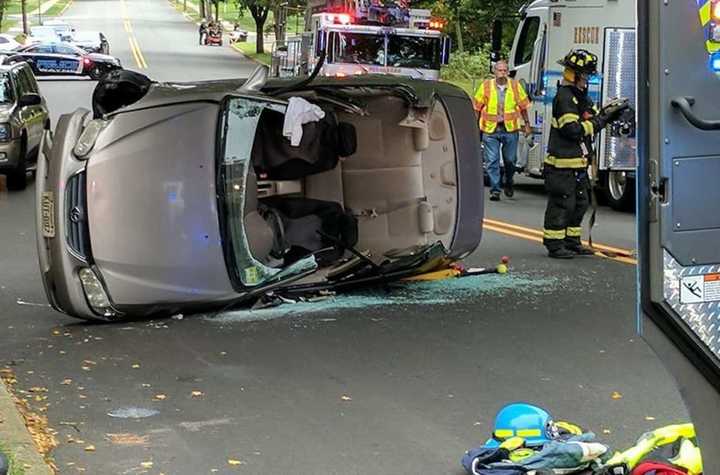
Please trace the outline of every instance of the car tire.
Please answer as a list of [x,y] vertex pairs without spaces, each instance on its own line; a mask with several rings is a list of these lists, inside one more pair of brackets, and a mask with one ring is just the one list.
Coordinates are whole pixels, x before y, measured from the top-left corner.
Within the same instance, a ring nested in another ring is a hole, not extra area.
[[604,195],[602,201],[606,202],[611,208],[617,211],[629,211],[633,210],[635,203],[635,184],[634,179],[630,178],[626,174],[622,174],[622,179],[620,179],[621,174],[618,172],[607,172],[603,178],[603,187]]
[[27,185],[27,158],[26,156],[27,140],[24,135],[21,141],[21,148],[17,166],[12,170],[7,173],[7,186],[9,190],[18,191],[25,189]]

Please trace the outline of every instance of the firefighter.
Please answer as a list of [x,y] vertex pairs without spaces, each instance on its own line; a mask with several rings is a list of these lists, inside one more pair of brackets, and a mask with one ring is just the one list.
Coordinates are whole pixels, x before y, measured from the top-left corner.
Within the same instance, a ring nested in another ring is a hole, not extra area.
[[590,203],[590,182],[588,170],[593,154],[593,141],[596,134],[607,125],[617,119],[628,106],[624,103],[612,103],[598,111],[588,94],[588,84],[590,76],[597,74],[598,57],[584,49],[571,50],[558,64],[564,66],[563,77],[553,102],[551,129],[548,144],[548,154],[544,163],[545,185],[549,196],[544,221],[544,244],[552,258],[570,259],[577,255],[594,255],[593,251],[581,244],[581,223]]

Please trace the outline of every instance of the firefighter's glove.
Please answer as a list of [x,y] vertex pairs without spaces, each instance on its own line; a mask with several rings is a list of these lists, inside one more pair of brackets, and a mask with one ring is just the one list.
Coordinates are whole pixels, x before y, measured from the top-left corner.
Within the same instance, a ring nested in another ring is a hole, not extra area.
[[621,100],[614,100],[604,106],[601,110],[598,116],[605,124],[604,125],[610,124],[618,120],[622,115],[624,111],[630,107],[629,101],[626,99]]

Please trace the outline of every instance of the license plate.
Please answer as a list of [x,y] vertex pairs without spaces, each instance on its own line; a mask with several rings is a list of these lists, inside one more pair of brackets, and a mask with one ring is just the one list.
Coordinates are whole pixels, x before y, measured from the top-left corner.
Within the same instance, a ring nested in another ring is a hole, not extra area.
[[54,196],[53,192],[42,192],[41,201],[42,232],[44,238],[55,238],[55,225],[54,218],[55,214],[54,205]]

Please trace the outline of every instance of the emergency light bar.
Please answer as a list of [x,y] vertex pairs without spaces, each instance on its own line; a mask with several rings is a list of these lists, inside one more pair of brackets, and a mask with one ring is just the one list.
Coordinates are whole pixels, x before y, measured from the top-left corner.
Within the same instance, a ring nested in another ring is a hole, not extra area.
[[337,23],[345,25],[350,23],[351,22],[351,18],[349,14],[327,14],[326,17],[329,22]]
[[720,74],[720,52],[719,52],[712,55],[711,54],[710,65],[711,69],[717,74]]

